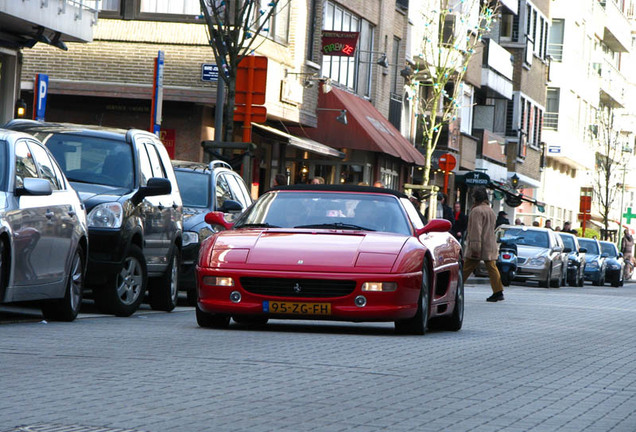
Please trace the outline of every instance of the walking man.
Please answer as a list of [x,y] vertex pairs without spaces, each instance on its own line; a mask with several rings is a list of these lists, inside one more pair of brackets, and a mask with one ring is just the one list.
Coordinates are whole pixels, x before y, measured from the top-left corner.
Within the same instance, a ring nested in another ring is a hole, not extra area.
[[468,223],[465,247],[465,256],[463,272],[463,278],[465,282],[477,267],[481,261],[484,261],[488,273],[493,294],[486,299],[490,302],[504,301],[503,289],[500,274],[496,266],[496,261],[498,254],[498,250],[494,232],[495,226],[496,216],[489,204],[487,190],[483,187],[475,187],[472,194],[474,204],[468,216]]
[[633,255],[634,239],[627,227],[624,231],[624,235],[621,241],[621,251],[623,254],[623,259],[626,264],[624,268],[624,279],[629,279],[633,268],[633,263],[632,259]]

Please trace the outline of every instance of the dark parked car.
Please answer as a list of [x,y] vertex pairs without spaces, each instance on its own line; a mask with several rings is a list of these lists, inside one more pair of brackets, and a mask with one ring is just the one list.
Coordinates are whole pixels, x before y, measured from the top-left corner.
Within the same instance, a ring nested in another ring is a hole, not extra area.
[[77,194],[71,187],[54,158],[39,141],[26,134],[0,129],[0,303],[39,301],[45,318],[49,320],[73,321],[81,308],[88,245],[88,233],[85,210]]
[[226,220],[230,221],[253,203],[244,180],[236,172],[232,171],[231,166],[223,161],[215,160],[208,164],[183,161],[172,161],[183,202],[183,238],[182,261],[179,277],[179,287],[187,291],[188,303],[192,305],[196,305],[196,294],[195,267],[201,242],[218,230],[219,226],[214,227],[205,222],[205,215],[212,211],[224,212]]
[[564,252],[568,253],[567,276],[567,281],[570,286],[576,286],[580,287],[584,285],[585,274],[585,255],[586,249],[581,247],[576,236],[570,233],[558,232],[565,246]]
[[605,284],[606,264],[605,257],[602,256],[601,247],[599,241],[595,239],[583,238],[578,238],[580,246],[586,248],[586,255],[585,280],[592,281],[593,285],[600,286]]
[[606,264],[605,281],[610,283],[614,287],[623,286],[624,283],[623,278],[625,264],[623,258],[623,254],[619,252],[615,244],[607,241],[600,241],[602,256],[605,257]]
[[22,120],[9,123],[10,128],[26,132],[40,138],[54,156],[86,207],[91,248],[88,257],[87,284],[91,290],[97,306],[102,310],[120,316],[128,316],[135,312],[144,299],[147,288],[150,295],[150,304],[153,309],[171,311],[176,305],[178,294],[178,276],[182,231],[182,205],[176,180],[168,154],[156,136],[141,130],[124,130],[82,125],[44,123]]

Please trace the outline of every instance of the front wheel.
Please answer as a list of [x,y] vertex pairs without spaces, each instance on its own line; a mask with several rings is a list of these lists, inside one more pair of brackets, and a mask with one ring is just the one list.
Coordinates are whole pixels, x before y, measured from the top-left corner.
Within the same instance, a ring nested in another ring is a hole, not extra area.
[[552,275],[552,270],[551,266],[548,270],[548,272],[545,280],[543,281],[539,281],[539,286],[546,288],[547,288],[550,286]]
[[98,308],[102,311],[124,317],[132,315],[139,307],[143,301],[147,285],[147,269],[144,255],[140,247],[136,245],[131,245],[120,271],[116,274],[110,277],[108,281],[104,286],[100,287],[95,290],[95,301]]
[[422,280],[417,309],[415,316],[412,318],[403,320],[395,321],[395,329],[397,333],[402,334],[424,335],[428,326],[429,304],[429,281],[427,268],[425,263],[422,272]]
[[179,249],[175,246],[172,255],[170,259],[170,263],[163,276],[153,280],[149,289],[150,299],[149,303],[152,309],[169,312],[173,310],[177,306],[178,298],[178,271],[180,264],[180,256]]
[[511,274],[508,272],[501,272],[500,274],[502,285],[507,287],[510,285],[511,281]]
[[42,305],[42,312],[46,320],[55,321],[73,321],[77,316],[80,310],[82,302],[85,276],[85,263],[84,252],[79,245],[73,257],[69,271],[64,298],[58,300],[47,302]]
[[197,323],[200,327],[207,328],[211,328],[224,329],[228,327],[229,323],[230,317],[227,315],[208,313],[201,310],[197,304],[196,309],[196,317]]

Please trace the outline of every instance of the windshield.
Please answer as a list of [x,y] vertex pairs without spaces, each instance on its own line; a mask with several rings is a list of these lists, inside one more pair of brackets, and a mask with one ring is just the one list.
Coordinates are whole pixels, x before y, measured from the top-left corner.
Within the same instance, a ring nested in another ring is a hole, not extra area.
[[134,172],[131,146],[125,142],[94,137],[68,134],[53,134],[43,141],[54,156],[67,177],[69,181],[99,184],[132,189],[134,184]]
[[511,241],[517,245],[545,248],[549,248],[549,238],[547,232],[532,230],[526,230],[514,228],[509,228],[511,229],[499,230],[498,237],[500,240],[502,237],[513,238],[517,237],[518,239]]
[[618,256],[618,252],[616,246],[614,245],[615,244],[602,242],[601,244],[601,248],[602,254],[606,254],[610,257],[616,258]]
[[411,235],[411,228],[405,212],[400,203],[395,197],[376,194],[368,194],[337,192],[280,191],[265,194],[247,211],[236,221],[235,228],[251,227],[314,228],[364,230],[388,232]]
[[181,195],[184,207],[206,208],[210,208],[210,176],[204,173],[191,171],[175,170],[177,182]]
[[592,254],[599,255],[599,248],[597,242],[593,240],[589,239],[579,239],[579,242],[580,246],[586,248],[587,252],[587,253]]
[[561,238],[564,244],[565,249],[566,248],[570,248],[572,252],[573,251],[577,251],[577,248],[573,238],[569,236],[565,235],[561,235]]

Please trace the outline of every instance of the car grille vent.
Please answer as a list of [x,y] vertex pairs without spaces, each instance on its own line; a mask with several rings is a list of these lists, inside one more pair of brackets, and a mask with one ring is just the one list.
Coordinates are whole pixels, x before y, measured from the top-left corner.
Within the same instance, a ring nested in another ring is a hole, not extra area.
[[242,277],[240,280],[242,286],[247,291],[254,294],[273,296],[306,298],[311,297],[325,298],[332,297],[341,297],[351,294],[354,290],[356,285],[356,281],[342,280],[302,279],[274,278]]
[[518,258],[517,264],[520,265],[525,263],[526,259],[524,258]]

